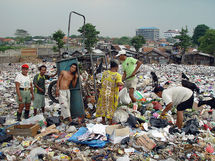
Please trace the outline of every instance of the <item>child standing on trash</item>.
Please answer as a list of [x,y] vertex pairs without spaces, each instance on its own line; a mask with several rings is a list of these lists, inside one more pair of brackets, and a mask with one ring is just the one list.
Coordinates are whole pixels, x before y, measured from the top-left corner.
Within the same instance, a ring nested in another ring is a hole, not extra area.
[[105,71],[102,76],[102,81],[101,79],[102,86],[100,90],[99,97],[96,110],[96,117],[102,117],[102,123],[105,124],[105,118],[109,119],[109,123],[111,126],[112,122],[112,118],[116,109],[117,109],[118,104],[119,86],[120,86],[124,85],[122,81],[122,76],[116,71],[118,71],[119,63],[117,60],[112,60],[110,64],[110,70]]
[[34,116],[37,115],[37,109],[41,108],[43,113],[45,112],[45,80],[50,79],[48,78],[53,77],[57,75],[57,71],[55,74],[48,76],[50,75],[45,75],[47,68],[45,65],[43,65],[38,68],[40,72],[39,74],[35,75],[33,80],[34,88],[34,100],[33,104],[34,110]]
[[[31,99],[34,100],[34,97],[32,84],[29,74],[28,76],[29,66],[27,64],[23,64],[21,67],[22,72],[17,75],[14,81],[15,82],[17,97],[17,103],[19,104],[19,108],[17,112],[17,121],[21,121],[21,117],[23,108],[25,107],[25,109],[24,118],[27,119],[29,118],[29,113],[30,109]],[[31,97],[32,94],[32,99]],[[31,96],[30,94],[31,92]]]
[[115,56],[120,58],[119,59],[121,62],[122,60],[122,67],[124,72],[122,78],[123,81],[125,81],[125,85],[129,91],[129,95],[133,103],[137,101],[137,100],[134,96],[134,92],[136,89],[137,84],[138,80],[136,76],[135,76],[138,70],[142,63],[138,60],[134,58],[126,56],[126,51],[122,50],[123,51],[119,51],[119,53]]

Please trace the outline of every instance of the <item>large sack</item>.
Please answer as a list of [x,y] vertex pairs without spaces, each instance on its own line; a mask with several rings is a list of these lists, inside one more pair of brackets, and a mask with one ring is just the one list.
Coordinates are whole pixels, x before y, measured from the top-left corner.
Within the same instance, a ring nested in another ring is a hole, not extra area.
[[131,101],[131,99],[127,90],[127,88],[123,88],[119,93],[119,97],[120,103],[125,104],[129,104]]

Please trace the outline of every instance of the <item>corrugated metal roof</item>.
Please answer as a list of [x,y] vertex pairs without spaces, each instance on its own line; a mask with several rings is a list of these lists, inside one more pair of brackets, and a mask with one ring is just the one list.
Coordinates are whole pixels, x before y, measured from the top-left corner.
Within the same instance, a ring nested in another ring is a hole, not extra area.
[[214,57],[212,55],[205,53],[200,52],[197,54],[210,57]]

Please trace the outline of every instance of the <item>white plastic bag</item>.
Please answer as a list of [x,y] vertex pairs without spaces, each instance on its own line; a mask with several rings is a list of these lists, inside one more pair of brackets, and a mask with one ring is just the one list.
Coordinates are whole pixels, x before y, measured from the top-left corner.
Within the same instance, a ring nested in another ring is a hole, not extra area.
[[126,111],[121,109],[117,109],[114,113],[113,119],[115,123],[116,122],[119,123],[117,122],[125,123],[127,120],[129,116],[127,112]]
[[127,90],[127,88],[123,88],[119,93],[119,97],[120,103],[125,104],[129,104],[131,101],[131,99]]

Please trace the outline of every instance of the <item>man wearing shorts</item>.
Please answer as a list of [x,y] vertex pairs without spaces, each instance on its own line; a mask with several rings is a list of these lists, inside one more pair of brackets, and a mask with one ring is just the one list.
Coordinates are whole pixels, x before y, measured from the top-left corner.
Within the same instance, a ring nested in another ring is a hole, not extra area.
[[126,55],[126,51],[122,50],[123,51],[119,51],[119,53],[115,56],[118,57],[119,57],[119,59],[122,63],[122,67],[124,72],[122,78],[122,80],[125,80],[125,88],[126,86],[128,90],[129,88],[129,95],[133,103],[137,101],[137,100],[134,96],[134,92],[136,89],[137,84],[138,80],[136,76],[135,75],[142,63],[138,60],[131,57],[127,57]]
[[[21,68],[22,72],[17,75],[14,81],[15,82],[17,97],[17,103],[19,104],[19,108],[17,112],[17,121],[21,121],[21,117],[23,108],[25,107],[25,109],[24,118],[27,119],[29,118],[29,113],[31,101],[31,96],[32,94],[32,100],[34,100],[33,89],[32,84],[30,78],[30,76],[28,74],[29,66],[27,64],[23,64]],[[30,94],[31,92],[31,95]]]
[[50,75],[45,75],[47,68],[45,65],[43,65],[38,68],[40,72],[39,74],[35,75],[33,82],[34,86],[34,100],[33,104],[34,110],[34,116],[37,115],[37,109],[40,109],[41,107],[43,114],[45,111],[45,80],[50,79],[48,78],[53,77],[57,75],[57,71],[55,74],[48,76]]
[[70,66],[70,71],[61,71],[60,75],[57,82],[56,95],[57,96],[59,96],[59,101],[61,108],[61,118],[64,119],[68,118],[70,123],[71,122],[72,122],[71,114],[70,109],[70,91],[69,87],[71,82],[74,89],[77,83],[78,75],[77,68],[77,64],[75,64],[75,63]]
[[[173,87],[165,89],[163,87],[159,86],[154,88],[154,92],[158,97],[162,98],[166,106],[164,110],[162,111],[161,116],[164,116],[174,105],[177,109],[177,115],[176,126],[180,129],[182,128],[183,118],[183,111],[187,109],[192,109],[194,101],[194,98],[193,91],[188,88],[177,86],[179,87]],[[198,103],[198,107],[199,107],[204,104],[211,106],[211,108],[215,108],[215,107],[212,106],[215,104],[215,100],[213,97],[211,100],[205,101],[199,101]]]

